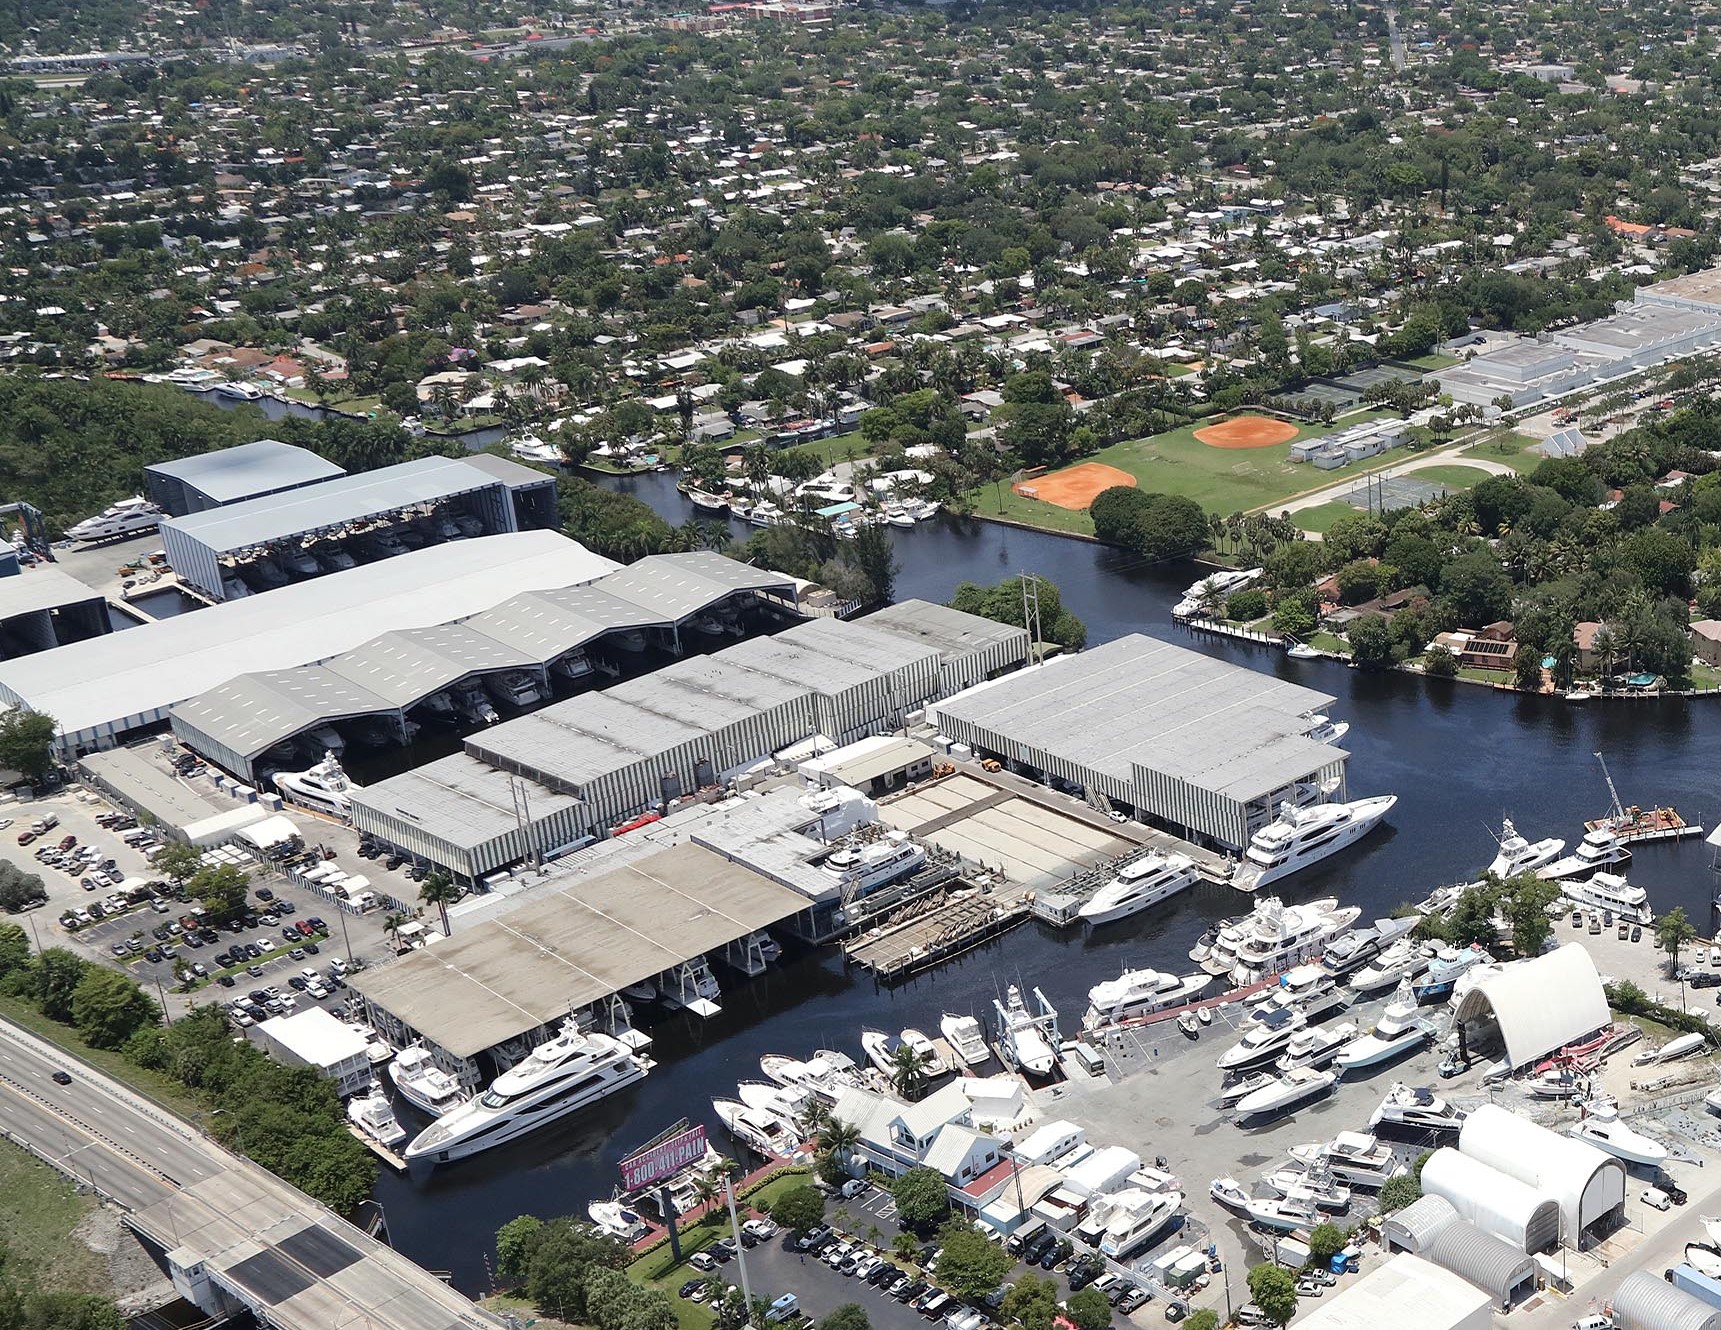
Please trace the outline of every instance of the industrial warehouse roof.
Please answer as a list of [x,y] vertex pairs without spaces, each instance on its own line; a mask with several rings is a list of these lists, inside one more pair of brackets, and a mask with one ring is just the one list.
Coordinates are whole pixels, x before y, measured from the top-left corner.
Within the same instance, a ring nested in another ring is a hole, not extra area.
[[581,800],[530,783],[519,806],[515,803],[513,783],[517,780],[464,753],[458,753],[353,792],[354,803],[431,828],[437,838],[470,851],[519,829],[524,821],[537,822],[581,805]]
[[[367,714],[406,709],[472,675],[525,667],[540,667],[614,629],[648,625],[671,626],[671,622],[607,590],[619,573],[609,572],[592,584],[523,593],[462,621],[393,631],[311,667],[233,678],[173,709],[185,737],[201,737],[245,762],[311,726]],[[636,586],[650,581],[650,567],[685,555],[652,556],[625,570]],[[701,610],[736,592],[713,575],[702,579],[713,591]],[[747,566],[713,555],[709,558],[738,570],[727,580],[748,583],[757,580]],[[586,614],[564,613],[560,606],[581,606]]]
[[481,611],[524,589],[560,587],[592,580],[618,565],[553,532],[532,531],[452,542],[0,664],[0,698],[55,716],[66,742],[163,716],[170,707],[247,671],[282,669],[329,658],[390,630],[442,623]]
[[797,913],[807,905],[803,897],[701,847],[683,844],[597,878],[542,888],[528,904],[377,969],[353,976],[350,982],[362,995],[456,1057],[470,1057],[638,982]]
[[1377,1330],[1386,1325],[1398,1330],[1453,1330],[1458,1327],[1490,1325],[1490,1297],[1455,1274],[1407,1252],[1375,1267],[1351,1286],[1333,1294],[1299,1320],[1299,1330]]
[[264,439],[210,453],[151,465],[145,470],[173,478],[201,493],[218,504],[227,504],[252,496],[316,483],[347,475],[343,468],[307,450],[275,439]]
[[868,620],[811,619],[769,639],[757,639],[725,651],[724,657],[755,669],[802,681],[826,693],[834,693],[880,675],[925,662],[934,670],[942,654],[935,645],[914,641],[881,629]]
[[756,569],[706,550],[664,556],[635,563],[606,581],[605,591],[658,613],[667,621],[677,622],[696,614],[723,597],[741,591],[777,592],[793,603],[797,597],[794,580],[782,574]]
[[0,577],[0,620],[103,598],[101,593],[57,568],[42,563],[17,575]]
[[1627,1275],[1621,1282],[1612,1299],[1613,1322],[1624,1330],[1717,1330],[1721,1325],[1721,1310],[1646,1270],[1637,1270]]
[[1012,625],[998,623],[943,605],[921,600],[907,600],[888,606],[869,615],[862,622],[867,627],[910,639],[936,648],[947,661],[1002,643],[1027,640],[1026,630]]
[[[324,482],[311,487],[262,496],[221,507],[163,521],[162,527],[179,531],[219,554],[238,552],[304,534],[342,528],[362,518],[440,500],[507,481],[464,458],[430,457]],[[526,471],[526,475],[542,481],[542,474]]]
[[1592,959],[1583,945],[1569,944],[1547,953],[1511,964],[1478,982],[1461,999],[1456,1018],[1460,1023],[1475,1023],[1491,1013],[1497,1023],[1511,1067],[1523,1067],[1607,1025],[1611,1019],[1608,1003]]
[[972,688],[936,705],[938,716],[957,719],[1019,745],[1128,782],[1136,782],[1135,765],[1244,802],[1266,795],[1348,756],[1344,751],[1306,738],[1304,718],[1332,704],[1334,697],[1143,635],[1134,635]]

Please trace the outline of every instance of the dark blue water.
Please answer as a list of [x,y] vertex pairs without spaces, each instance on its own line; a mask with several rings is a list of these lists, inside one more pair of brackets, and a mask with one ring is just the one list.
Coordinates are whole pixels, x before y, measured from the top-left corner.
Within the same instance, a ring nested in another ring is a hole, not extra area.
[[[1096,643],[1140,631],[1333,694],[1333,717],[1351,721],[1349,782],[1353,796],[1393,791],[1401,797],[1387,827],[1335,859],[1281,885],[1287,899],[1336,894],[1371,917],[1484,867],[1496,851],[1488,832],[1510,815],[1531,840],[1554,834],[1575,842],[1585,819],[1604,813],[1609,798],[1594,753],[1602,750],[1625,802],[1674,804],[1690,818],[1721,815],[1721,713],[1715,702],[1593,703],[1584,708],[1459,684],[1356,672],[1331,662],[1289,662],[1277,651],[1185,633],[1173,625],[1168,610],[1198,571],[1189,566],[1149,568],[1098,545],[1038,533],[949,520],[891,532],[903,563],[896,594],[944,601],[962,580],[991,583],[1024,569],[1053,579]],[[756,1079],[762,1052],[804,1056],[823,1045],[858,1054],[862,1026],[933,1028],[943,1011],[987,1013],[991,998],[1010,981],[1041,986],[1075,1028],[1089,987],[1127,965],[1186,966],[1185,952],[1210,920],[1248,907],[1229,889],[1204,889],[1089,938],[1028,924],[978,952],[895,990],[882,990],[826,953],[802,956],[757,982],[727,986],[721,1016],[704,1023],[686,1017],[658,1030],[660,1066],[638,1089],[563,1127],[425,1178],[385,1178],[379,1189],[398,1246],[429,1268],[452,1270],[463,1288],[480,1289],[494,1228],[518,1214],[582,1213],[586,1202],[614,1186],[616,1162],[629,1150],[685,1113],[703,1117],[721,1142],[708,1100],[742,1079]],[[1704,927],[1709,916],[1709,852],[1699,840],[1639,849],[1629,870],[1660,912],[1680,904]],[[678,523],[693,514],[667,475],[649,474],[605,482],[638,496]]]

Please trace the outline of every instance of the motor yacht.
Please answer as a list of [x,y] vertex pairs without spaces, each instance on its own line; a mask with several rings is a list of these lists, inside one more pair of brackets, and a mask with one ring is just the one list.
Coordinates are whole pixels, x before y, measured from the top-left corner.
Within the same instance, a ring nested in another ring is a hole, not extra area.
[[[1524,1082],[1525,1091],[1533,1097],[1544,1099],[1568,1099],[1575,1098],[1586,1089],[1588,1079],[1578,1074],[1571,1066],[1549,1067]],[[1721,1106],[1714,1111],[1721,1112]]]
[[591,676],[594,672],[594,666],[584,652],[575,650],[558,657],[551,665],[552,672],[569,681],[577,681]]
[[1587,830],[1573,854],[1561,858],[1538,870],[1538,876],[1549,880],[1562,881],[1590,876],[1596,872],[1627,863],[1631,857],[1631,851],[1613,832],[1605,828]]
[[1292,1160],[1262,1179],[1266,1185],[1281,1195],[1300,1194],[1307,1197],[1320,1209],[1338,1212],[1348,1209],[1352,1196],[1351,1188],[1335,1180],[1323,1169]]
[[1458,1131],[1468,1115],[1427,1088],[1409,1086],[1401,1082],[1395,1082],[1369,1120],[1370,1128],[1395,1127],[1424,1132]]
[[720,987],[705,958],[701,955],[661,973],[657,980],[658,993],[664,1004],[671,1009],[690,1008],[701,1002],[714,1002],[721,994]]
[[786,1157],[794,1153],[800,1144],[799,1133],[781,1115],[766,1109],[752,1108],[736,1099],[713,1099],[714,1111],[734,1139],[767,1156]]
[[588,1218],[599,1231],[624,1243],[631,1243],[646,1235],[650,1227],[641,1216],[619,1199],[590,1202],[587,1207]]
[[1242,863],[1232,878],[1233,885],[1248,892],[1257,890],[1343,850],[1373,830],[1396,805],[1397,796],[1387,795],[1346,802],[1319,803],[1302,807],[1282,803],[1278,817],[1254,835]]
[[1565,840],[1550,837],[1533,843],[1519,833],[1511,819],[1504,819],[1501,835],[1497,837],[1498,853],[1487,869],[1488,873],[1504,879],[1524,873],[1537,871],[1557,861],[1565,848]]
[[1619,1118],[1616,1105],[1604,1101],[1587,1104],[1582,1119],[1568,1128],[1568,1134],[1628,1162],[1656,1169],[1666,1162],[1669,1151],[1661,1143],[1629,1126]]
[[1319,650],[1304,642],[1297,641],[1291,643],[1285,648],[1287,657],[1291,659],[1306,660],[1313,660],[1320,659],[1322,654]]
[[973,1015],[945,1013],[940,1022],[941,1034],[950,1046],[958,1061],[965,1067],[976,1068],[989,1061],[992,1055],[985,1041],[981,1023]]
[[501,717],[489,700],[481,683],[472,680],[455,687],[452,693],[452,700],[459,715],[468,723],[488,725],[497,723]]
[[653,1063],[603,1032],[582,1032],[571,1019],[556,1037],[537,1047],[522,1061],[496,1078],[481,1097],[471,1100],[438,1119],[406,1148],[407,1161],[425,1158],[441,1163],[463,1158],[500,1145],[567,1116],[645,1078]]
[[1337,1065],[1346,1072],[1359,1070],[1389,1061],[1419,1047],[1432,1036],[1432,1029],[1417,1016],[1418,1009],[1413,999],[1390,1004],[1372,1029],[1339,1051],[1335,1059]]
[[1329,1142],[1294,1146],[1289,1152],[1293,1159],[1310,1166],[1324,1169],[1333,1177],[1354,1187],[1378,1188],[1389,1178],[1402,1170],[1391,1147],[1381,1143],[1371,1134],[1341,1131]]
[[824,871],[839,880],[845,901],[864,896],[877,888],[920,868],[925,862],[926,852],[923,847],[897,833],[885,838],[860,845],[842,845],[827,857],[823,866]]
[[216,394],[238,401],[253,402],[260,400],[266,395],[262,388],[252,383],[234,380],[221,383],[214,388]]
[[1175,853],[1164,854],[1154,851],[1127,864],[1078,911],[1079,918],[1092,927],[1124,919],[1171,897],[1193,885],[1197,877],[1193,860],[1187,856]]
[[746,1107],[771,1112],[799,1130],[804,1123],[816,1115],[814,1093],[805,1086],[784,1087],[757,1081],[743,1081],[737,1085],[737,1096]]
[[1265,997],[1256,1004],[1250,1019],[1258,1020],[1274,1007],[1287,1007],[1296,1009],[1312,1023],[1348,1005],[1350,994],[1338,985],[1329,973],[1320,964],[1306,964],[1295,967],[1281,975],[1277,986],[1264,991]]
[[1214,982],[1214,975],[1200,974],[1181,977],[1147,968],[1124,971],[1118,978],[1101,982],[1089,990],[1090,1004],[1083,1018],[1083,1029],[1093,1030],[1157,1011],[1186,1004]]
[[929,1077],[940,1076],[950,1070],[944,1059],[940,1056],[930,1038],[918,1029],[906,1028],[899,1033],[902,1044],[912,1049],[918,1057],[923,1074]]
[[445,691],[439,691],[425,698],[414,710],[421,718],[444,724],[453,724],[459,721],[459,713],[449,693]]
[[1460,978],[1475,967],[1488,962],[1489,956],[1479,945],[1463,949],[1442,948],[1430,962],[1422,978],[1413,984],[1413,995],[1419,1004],[1425,1005],[1444,1001],[1450,997]]
[[1330,975],[1340,980],[1361,970],[1417,926],[1417,917],[1378,919],[1366,927],[1357,927],[1335,939],[1322,954],[1319,965]]
[[1153,1243],[1169,1229],[1182,1205],[1182,1192],[1154,1192],[1132,1189],[1118,1194],[1112,1216],[1099,1243],[1100,1253],[1114,1261],[1124,1261]]
[[1357,993],[1371,993],[1393,986],[1423,973],[1428,967],[1430,959],[1417,942],[1407,937],[1395,942],[1366,967],[1351,977],[1350,985]]
[[525,670],[508,670],[486,676],[483,682],[487,690],[500,702],[516,707],[532,706],[544,700],[545,695],[542,682],[534,675]]
[[1315,1226],[1325,1221],[1311,1197],[1293,1192],[1285,1195],[1251,1198],[1243,1209],[1251,1221],[1266,1228],[1288,1231]]
[[410,1105],[429,1116],[438,1118],[465,1103],[470,1096],[451,1075],[435,1065],[429,1053],[418,1044],[400,1050],[388,1071],[397,1091]]
[[1307,1026],[1307,1021],[1299,1012],[1281,1008],[1259,1023],[1252,1023],[1242,1039],[1220,1056],[1217,1066],[1224,1072],[1238,1072],[1252,1070],[1275,1061],[1288,1046],[1295,1034]]
[[1273,1066],[1283,1075],[1300,1068],[1323,1069],[1333,1062],[1340,1051],[1354,1041],[1358,1033],[1357,1027],[1349,1022],[1342,1022],[1332,1026],[1307,1028],[1297,1032]]
[[134,534],[157,527],[165,514],[157,505],[141,497],[135,497],[110,506],[97,515],[79,522],[67,529],[65,534],[69,539],[88,542],[106,540]]
[[728,496],[714,493],[691,487],[687,492],[687,497],[691,504],[703,514],[720,515],[728,513],[730,509],[730,500]]
[[1262,1118],[1284,1112],[1316,1098],[1330,1090],[1338,1082],[1338,1074],[1330,1070],[1317,1070],[1305,1065],[1287,1071],[1270,1084],[1240,1100],[1234,1108],[1237,1121]]
[[1225,597],[1247,585],[1262,575],[1264,569],[1256,568],[1247,570],[1222,570],[1197,580],[1186,589],[1183,596],[1172,608],[1173,617],[1181,619],[1191,617],[1203,611],[1208,600],[1216,597],[1222,605]]
[[1560,889],[1563,897],[1574,904],[1613,912],[1616,917],[1630,923],[1648,925],[1653,922],[1653,913],[1648,902],[1647,892],[1643,887],[1633,885],[1622,875],[1598,870],[1587,879],[1560,879]]
[[351,793],[362,788],[352,784],[333,751],[327,751],[322,761],[301,772],[277,772],[273,779],[276,788],[285,800],[301,806],[342,818],[351,817]]
[[1276,1074],[1270,1070],[1263,1070],[1236,1080],[1227,1085],[1221,1090],[1217,1101],[1220,1107],[1231,1107],[1248,1095],[1270,1084],[1277,1079]]
[[346,1111],[349,1122],[367,1137],[388,1149],[393,1149],[406,1139],[407,1133],[396,1118],[393,1108],[381,1086],[372,1081],[366,1092],[349,1099]]
[[[1037,1017],[1029,1012],[1018,986],[1011,984],[1003,1002],[993,999],[998,1022],[996,1037],[1002,1055],[1008,1063],[1019,1070],[1038,1076],[1050,1075],[1056,1064],[1056,1053],[1042,1026],[1047,1022],[1048,1016]],[[1036,988],[1035,996],[1049,1012],[1044,999]],[[1050,1012],[1050,1018],[1055,1019],[1055,1012]]]
[[1333,897],[1287,907],[1278,896],[1261,897],[1250,914],[1233,926],[1222,927],[1202,959],[1193,949],[1190,954],[1209,974],[1226,975],[1239,986],[1315,959],[1356,920],[1361,910],[1356,907],[1340,907]]
[[1318,743],[1336,744],[1342,740],[1351,728],[1349,722],[1331,720],[1327,715],[1315,714],[1307,718],[1309,728],[1305,731],[1306,737]]
[[883,1032],[872,1030],[863,1030],[860,1041],[864,1053],[875,1068],[887,1077],[892,1076],[895,1070],[893,1059],[894,1050],[899,1042],[897,1038]]

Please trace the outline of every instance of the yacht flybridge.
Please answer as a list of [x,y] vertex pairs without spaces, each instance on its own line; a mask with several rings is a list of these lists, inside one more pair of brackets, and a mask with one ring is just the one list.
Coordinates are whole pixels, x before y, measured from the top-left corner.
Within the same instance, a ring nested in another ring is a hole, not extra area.
[[1079,916],[1087,925],[1096,926],[1124,919],[1165,900],[1193,885],[1197,877],[1192,859],[1182,854],[1151,852],[1119,869],[1116,876],[1080,907]]
[[1150,969],[1125,970],[1117,979],[1104,981],[1089,990],[1090,1004],[1083,1018],[1083,1029],[1097,1029],[1167,1008],[1186,1004],[1214,982],[1214,975],[1202,974],[1180,977]]
[[1278,817],[1254,834],[1244,860],[1232,878],[1233,885],[1248,892],[1256,890],[1311,865],[1351,845],[1374,829],[1397,803],[1395,794],[1345,802],[1318,803],[1299,807],[1288,802],[1282,805]]

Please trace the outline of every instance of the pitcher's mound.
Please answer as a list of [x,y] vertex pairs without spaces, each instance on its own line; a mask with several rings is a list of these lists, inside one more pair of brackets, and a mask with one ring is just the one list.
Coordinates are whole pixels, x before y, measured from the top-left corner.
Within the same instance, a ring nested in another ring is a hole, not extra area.
[[1062,470],[1017,482],[1012,487],[1015,493],[1071,510],[1086,511],[1096,495],[1109,488],[1121,486],[1136,487],[1138,482],[1130,473],[1105,464],[1084,462]]
[[1259,416],[1246,415],[1237,417],[1195,430],[1194,437],[1202,443],[1220,449],[1250,449],[1268,447],[1289,442],[1295,439],[1299,432],[1297,427],[1287,422]]

